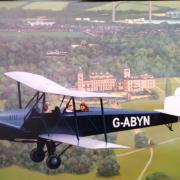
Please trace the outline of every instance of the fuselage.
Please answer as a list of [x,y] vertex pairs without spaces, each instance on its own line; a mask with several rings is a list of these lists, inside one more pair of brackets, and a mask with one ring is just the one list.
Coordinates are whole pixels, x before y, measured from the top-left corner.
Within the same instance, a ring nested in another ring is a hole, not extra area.
[[[40,134],[49,134],[53,133],[66,134],[76,134],[77,132],[81,136],[86,136],[100,134],[107,132],[107,133],[127,130],[147,127],[178,122],[178,117],[153,111],[137,111],[133,110],[111,109],[104,109],[104,113],[103,115],[100,108],[90,108],[89,112],[77,112],[76,115],[72,112],[65,113],[57,112],[43,113],[39,113],[35,110],[26,109],[22,109],[7,111],[0,113],[0,139],[12,140],[17,139],[38,139]],[[77,117],[77,127],[75,120]]]

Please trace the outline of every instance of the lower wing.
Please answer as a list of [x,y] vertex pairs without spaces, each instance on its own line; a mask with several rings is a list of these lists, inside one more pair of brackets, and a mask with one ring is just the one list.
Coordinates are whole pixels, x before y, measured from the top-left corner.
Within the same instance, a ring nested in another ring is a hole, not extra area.
[[111,143],[106,143],[106,142],[93,139],[85,137],[80,137],[78,141],[77,137],[75,135],[63,134],[43,134],[38,137],[48,140],[51,140],[56,142],[60,142],[63,143],[80,147],[91,149],[112,149],[123,148],[121,149],[129,148],[129,147],[121,145],[119,145]]

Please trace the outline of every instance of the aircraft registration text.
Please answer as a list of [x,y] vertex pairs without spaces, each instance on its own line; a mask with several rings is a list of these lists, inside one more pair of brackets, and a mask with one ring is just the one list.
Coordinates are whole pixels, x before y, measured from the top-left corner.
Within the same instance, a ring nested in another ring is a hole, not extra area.
[[133,116],[131,117],[126,117],[121,120],[120,118],[116,117],[113,119],[112,124],[114,128],[125,127],[134,127],[138,126],[136,127],[146,126],[150,126],[150,116]]

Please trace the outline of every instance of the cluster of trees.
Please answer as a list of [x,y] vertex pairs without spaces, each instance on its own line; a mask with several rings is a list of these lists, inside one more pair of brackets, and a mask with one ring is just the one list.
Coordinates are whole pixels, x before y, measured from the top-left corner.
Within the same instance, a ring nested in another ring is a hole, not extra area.
[[135,133],[134,139],[135,147],[138,148],[144,148],[149,146],[154,145],[154,144],[153,140],[149,138],[147,134],[144,132],[140,132],[136,134]]
[[[29,155],[30,151],[33,147],[32,144],[28,144],[14,143],[10,143],[6,146],[2,143],[0,143],[0,168],[3,168],[14,164],[34,170],[49,174],[55,174],[63,172],[66,172],[76,174],[82,174],[90,172],[94,167],[96,165],[98,170],[97,171],[97,175],[100,176],[111,176],[119,174],[120,169],[119,164],[116,159],[116,157],[113,151],[111,150],[106,150],[102,151],[96,150],[89,150],[81,148],[75,147],[72,148],[67,151],[62,157],[62,163],[60,167],[56,170],[50,170],[47,168],[45,163],[35,163],[31,161]],[[60,147],[59,150],[62,151],[63,147]],[[116,139],[115,137],[111,137],[111,139]],[[106,169],[104,172],[104,168]]]
[[98,176],[109,177],[117,175],[121,172],[119,172],[120,170],[120,166],[116,159],[113,151],[112,150],[108,150],[108,151],[101,152],[101,159],[99,159],[97,166],[97,174]]
[[166,174],[162,172],[156,172],[154,173],[153,173],[149,175],[144,179],[146,180],[172,180],[172,178]]
[[139,133],[135,134],[134,139],[135,147],[138,148],[143,148],[148,146],[148,142],[149,138],[147,136],[144,132]]
[[[93,71],[100,72],[110,72],[115,75],[118,79],[122,78],[123,68],[129,66],[134,74],[150,73],[157,77],[168,76],[179,76],[180,63],[179,62],[180,52],[179,48],[180,42],[178,40],[180,36],[176,31],[171,28],[170,27],[168,32],[160,32],[156,35],[150,38],[145,36],[143,37],[132,37],[130,38],[119,36],[119,34],[114,34],[112,37],[108,36],[105,39],[101,37],[96,38],[82,37],[73,37],[71,38],[61,37],[57,34],[53,36],[49,36],[48,33],[43,35],[39,34],[39,36],[31,33],[24,35],[19,34],[18,37],[8,35],[0,37],[0,58],[1,64],[0,71],[1,77],[5,71],[19,70],[32,72],[45,75],[51,79],[56,81],[62,85],[71,87],[75,85],[77,72],[80,66],[81,66],[86,75]],[[12,93],[15,89],[16,86],[12,85],[6,78],[0,78],[0,99],[7,99],[11,93],[15,100],[16,94]],[[46,52],[50,50],[55,50],[56,49],[68,52],[67,56],[46,57]],[[73,49],[71,48],[71,44],[80,44],[81,40],[85,40],[89,43],[97,44],[93,47],[83,46]],[[126,31],[132,33],[133,29],[136,34],[138,29],[137,26],[134,30],[133,26],[127,28]],[[153,94],[154,99],[158,99],[158,94],[154,91]],[[153,28],[148,29],[143,26],[145,32],[150,32]],[[8,90],[6,88],[8,84]]]

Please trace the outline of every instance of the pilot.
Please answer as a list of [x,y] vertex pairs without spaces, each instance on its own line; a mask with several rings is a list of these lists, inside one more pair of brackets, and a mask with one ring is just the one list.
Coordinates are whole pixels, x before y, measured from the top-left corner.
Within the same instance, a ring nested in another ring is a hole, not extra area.
[[59,116],[61,112],[58,106],[55,106],[54,110],[52,110],[52,112],[56,118],[57,117]]
[[89,110],[89,108],[85,102],[82,102],[80,105],[80,110],[79,108],[78,112],[88,112]]

